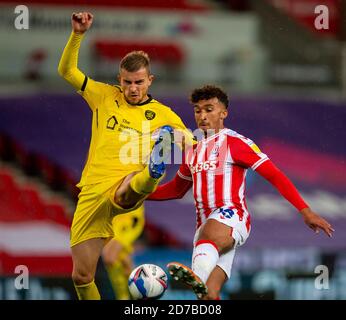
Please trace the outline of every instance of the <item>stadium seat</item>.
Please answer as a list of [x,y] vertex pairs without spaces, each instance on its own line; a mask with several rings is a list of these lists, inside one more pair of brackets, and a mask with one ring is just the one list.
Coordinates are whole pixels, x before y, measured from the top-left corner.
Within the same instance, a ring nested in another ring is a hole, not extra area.
[[8,171],[4,170],[0,170],[0,192],[1,194],[6,193],[12,190],[16,189],[16,185],[12,176]]
[[40,198],[37,190],[34,189],[30,186],[25,186],[21,191],[20,200],[24,207],[25,207],[26,213],[27,215],[33,219],[45,219],[44,204],[42,200]]
[[60,203],[49,203],[44,206],[44,209],[45,217],[65,226],[70,226],[71,221],[67,216],[65,209]]

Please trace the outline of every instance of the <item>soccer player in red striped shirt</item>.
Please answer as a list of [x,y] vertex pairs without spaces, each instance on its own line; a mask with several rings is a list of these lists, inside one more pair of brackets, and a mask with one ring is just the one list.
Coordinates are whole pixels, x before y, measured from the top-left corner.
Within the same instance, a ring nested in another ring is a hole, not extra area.
[[251,228],[250,215],[247,208],[245,196],[245,180],[247,169],[251,168],[271,183],[301,214],[305,223],[317,233],[322,229],[330,238],[334,230],[328,222],[310,209],[290,180],[276,167],[266,154],[262,153],[253,141],[230,129],[224,127],[224,120],[228,114],[227,108],[229,103],[227,95],[218,87],[207,85],[192,92],[190,100],[193,105],[195,118],[198,127],[203,134],[202,139],[186,152],[185,159],[173,180],[159,187],[148,199],[153,200],[165,200],[181,198],[192,186],[196,209],[197,222],[192,259],[192,269],[177,262],[168,263],[169,272],[175,279],[183,282],[192,287],[199,298],[210,300],[218,298],[223,285],[229,278],[236,248],[246,242]]

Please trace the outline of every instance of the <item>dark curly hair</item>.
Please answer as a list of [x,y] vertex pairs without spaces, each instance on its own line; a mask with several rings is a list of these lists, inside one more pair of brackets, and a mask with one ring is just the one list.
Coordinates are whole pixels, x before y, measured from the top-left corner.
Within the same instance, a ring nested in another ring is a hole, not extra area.
[[220,88],[216,86],[212,85],[205,85],[205,86],[193,90],[190,96],[190,103],[195,104],[201,100],[208,100],[216,97],[226,108],[228,108],[229,102],[229,100],[227,94]]

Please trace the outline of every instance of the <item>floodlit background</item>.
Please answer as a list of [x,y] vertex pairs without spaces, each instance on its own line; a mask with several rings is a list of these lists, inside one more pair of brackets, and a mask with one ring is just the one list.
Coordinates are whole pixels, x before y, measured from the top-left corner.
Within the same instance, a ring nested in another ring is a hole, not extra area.
[[[70,17],[73,11],[91,11],[94,15],[94,23],[82,44],[79,57],[79,67],[91,78],[115,84],[119,59],[130,50],[141,48],[150,54],[156,78],[151,89],[151,94],[177,112],[189,128],[195,129],[192,110],[188,103],[189,92],[195,87],[210,83],[222,86],[230,96],[230,115],[225,125],[254,140],[293,181],[313,209],[333,224],[336,230],[332,240],[323,234],[316,235],[305,225],[298,214],[266,181],[249,171],[247,189],[249,210],[252,214],[252,230],[249,240],[237,251],[232,276],[223,291],[223,299],[346,299],[346,293],[346,161],[346,45],[346,8],[344,0],[298,0],[141,0],[123,1],[117,0],[65,1],[25,1],[29,15],[28,29],[20,29],[26,22],[19,18],[21,1],[0,1],[0,299],[75,299],[70,273],[72,266],[69,247],[69,227],[79,192],[75,187],[82,170],[90,139],[91,115],[86,103],[57,73],[58,62],[71,30]],[[192,197],[190,193],[178,201],[146,203],[146,228],[136,245],[135,264],[154,263],[164,267],[167,262],[176,260],[189,265],[195,224],[195,216]],[[193,293],[171,282],[163,299],[195,299]],[[15,267],[27,266],[29,273],[29,290],[19,290],[14,286]],[[96,279],[104,299],[113,299],[110,284],[101,261]],[[327,278],[318,278],[320,264],[327,267]],[[171,166],[166,179],[173,177],[178,166]]]

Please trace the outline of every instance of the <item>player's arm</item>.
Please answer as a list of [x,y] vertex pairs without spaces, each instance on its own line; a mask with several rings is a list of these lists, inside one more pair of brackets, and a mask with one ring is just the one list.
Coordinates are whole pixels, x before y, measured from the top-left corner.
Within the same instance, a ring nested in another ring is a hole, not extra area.
[[233,155],[237,163],[246,167],[250,167],[271,183],[279,192],[283,197],[287,200],[301,213],[306,224],[318,234],[319,229],[323,230],[330,238],[334,230],[330,224],[327,221],[311,210],[302,198],[296,188],[286,175],[283,174],[264,153],[262,153],[255,143],[249,139],[237,139],[234,143],[236,152]]
[[78,55],[81,42],[83,38],[85,32],[89,29],[92,24],[93,20],[93,14],[86,12],[80,13],[73,13],[71,18],[72,28],[72,32],[70,37],[66,45],[59,63],[58,70],[59,74],[73,86],[77,91],[85,89],[82,87],[86,85],[87,78],[78,68]]
[[317,233],[319,233],[319,229],[323,230],[330,238],[334,230],[330,224],[324,219],[310,209],[301,196],[296,188],[286,175],[281,172],[269,159],[256,168],[256,172],[258,173],[268,181],[279,191],[281,195],[291,203],[302,215],[305,223],[313,230]]
[[151,200],[162,201],[167,200],[178,199],[182,198],[191,187],[193,183],[191,177],[188,173],[184,174],[188,170],[186,165],[182,164],[179,169],[174,178],[174,179],[162,185],[158,186],[156,190],[146,199]]

